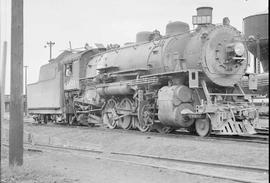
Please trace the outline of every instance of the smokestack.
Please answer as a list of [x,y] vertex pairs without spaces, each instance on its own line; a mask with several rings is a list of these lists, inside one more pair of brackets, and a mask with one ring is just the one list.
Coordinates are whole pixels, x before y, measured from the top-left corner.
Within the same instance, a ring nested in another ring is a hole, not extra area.
[[213,8],[211,7],[198,7],[197,10],[197,16],[211,16],[212,18],[212,12]]

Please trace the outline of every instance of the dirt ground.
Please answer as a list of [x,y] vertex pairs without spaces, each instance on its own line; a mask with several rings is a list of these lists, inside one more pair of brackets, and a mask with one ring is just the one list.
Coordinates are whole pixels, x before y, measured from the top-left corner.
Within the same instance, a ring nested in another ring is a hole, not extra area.
[[103,159],[87,158],[78,156],[67,153],[55,152],[54,153],[48,152],[24,152],[24,164],[22,167],[8,168],[7,149],[4,148],[2,159],[2,182],[5,183],[77,183],[140,183],[174,183],[178,182],[185,183],[201,183],[199,182],[208,183],[234,183],[230,181],[213,178],[194,175],[183,173],[176,171],[159,168],[155,168],[114,161],[102,160]]
[[269,159],[269,149],[268,144],[260,144],[213,140],[204,140],[200,137],[191,139],[181,137],[177,138],[173,137],[154,136],[126,131],[118,130],[101,130],[97,128],[56,128],[49,126],[41,126],[25,125],[25,130],[33,134],[36,140],[43,143],[51,143],[61,145],[61,144],[83,148],[99,150],[111,152],[118,152],[131,153],[144,154],[164,157],[184,159],[182,158],[204,161],[212,161],[222,163],[230,163],[251,166],[257,166],[268,167],[269,165],[268,161],[264,161]]
[[[48,138],[51,143],[62,143],[111,152],[114,151],[154,155],[175,158],[185,158],[197,160],[209,161],[209,160],[220,163],[231,163],[244,165],[268,167],[269,154],[268,156],[269,149],[268,145],[258,144],[240,143],[225,141],[205,141],[201,139],[197,139],[165,138],[157,136],[139,135],[141,134],[106,130],[98,130],[94,128],[55,128],[48,126],[38,126],[25,123],[24,129],[28,134],[30,131],[38,142],[48,143]],[[24,165],[21,167],[10,168],[8,165],[8,147],[4,146],[2,152],[2,182],[21,183],[71,183],[73,182],[84,183],[174,183],[178,182],[185,183],[199,183],[234,182],[225,180],[184,173],[174,170],[152,167],[92,157],[86,157],[66,152],[45,151],[37,152],[24,151]],[[7,128],[8,122],[6,120],[2,127]]]

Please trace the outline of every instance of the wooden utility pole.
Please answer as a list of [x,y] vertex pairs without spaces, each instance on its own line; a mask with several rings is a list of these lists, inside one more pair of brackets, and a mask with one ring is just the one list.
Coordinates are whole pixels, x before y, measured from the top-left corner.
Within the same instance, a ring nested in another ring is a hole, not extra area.
[[11,15],[11,71],[10,104],[10,112],[9,135],[9,165],[12,166],[16,165],[21,166],[23,163],[23,101],[23,42],[23,0],[12,0]]
[[24,97],[25,101],[24,100],[25,107],[25,116],[28,116],[28,102],[27,87],[27,70],[28,66],[24,66],[25,70],[25,99]]
[[3,46],[3,53],[2,62],[1,77],[1,81],[2,97],[1,95],[2,99],[1,97],[2,101],[2,105],[1,103],[2,110],[3,114],[2,112],[3,115],[5,111],[4,108],[4,104],[5,88],[5,84],[6,72],[6,68],[7,52],[7,41],[4,41]]
[[[1,154],[2,148],[2,132],[1,134],[2,128],[2,121],[3,117],[1,116],[3,116],[2,111],[1,104],[0,107],[0,183],[2,179],[1,180],[2,175],[1,177],[1,171],[2,159],[1,155],[3,154]],[[2,83],[0,83],[0,95],[2,95],[2,91],[1,93],[2,87]],[[0,96],[0,105],[2,102],[2,100]]]
[[[1,108],[2,104],[1,106],[0,104],[0,183],[2,179],[1,178],[2,177],[1,174],[2,157],[1,158],[2,153],[1,155],[2,147],[2,139],[1,141],[2,137],[2,132],[1,134],[2,128],[2,123],[3,119],[2,106]],[[0,81],[0,96],[2,95],[2,84]],[[3,97],[0,97],[0,103],[1,105],[2,103],[3,102],[1,98]],[[0,51],[1,53],[1,49]],[[1,79],[2,81],[2,78]]]
[[[54,42],[50,41],[46,43],[49,47],[50,53],[50,61],[52,58],[52,46],[56,43]],[[46,48],[48,46],[45,45],[44,47]]]
[[[7,51],[7,41],[4,41],[3,46],[2,60],[1,71],[1,98],[1,114],[4,115],[5,110],[4,109],[4,104],[5,88],[5,81],[6,71],[6,67]],[[3,121],[3,117],[2,115],[1,117],[1,121]]]
[[[3,52],[2,63],[0,68],[1,68],[0,85],[0,138],[1,136],[1,132],[2,124],[1,124],[4,119],[5,106],[4,103],[5,87],[5,83],[6,67],[7,51],[7,42],[6,40],[3,44]],[[1,137],[0,140],[0,160],[1,158],[1,141]],[[0,168],[0,181],[1,179],[1,167]],[[1,165],[1,162],[0,164]]]

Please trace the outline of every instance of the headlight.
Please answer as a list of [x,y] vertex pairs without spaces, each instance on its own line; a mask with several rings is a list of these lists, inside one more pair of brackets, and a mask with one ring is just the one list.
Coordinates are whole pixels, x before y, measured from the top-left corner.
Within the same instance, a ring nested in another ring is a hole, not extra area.
[[238,42],[240,43],[235,43],[234,48],[234,52],[235,52],[237,56],[243,56],[244,52],[245,52],[245,48],[243,44],[243,43]]

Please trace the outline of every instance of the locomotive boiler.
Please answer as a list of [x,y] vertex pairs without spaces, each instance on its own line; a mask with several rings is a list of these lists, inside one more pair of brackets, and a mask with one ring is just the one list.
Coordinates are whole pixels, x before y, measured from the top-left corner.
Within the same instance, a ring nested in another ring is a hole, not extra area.
[[[258,112],[246,98],[245,94],[239,85],[239,81],[245,73],[248,65],[248,56],[245,41],[240,32],[233,27],[226,21],[217,25],[212,24],[212,7],[199,7],[197,11],[197,15],[192,17],[193,23],[197,28],[190,31],[189,24],[179,21],[169,23],[166,27],[166,34],[162,35],[156,30],[152,32],[144,31],[136,34],[136,42],[121,47],[109,49],[89,54],[81,54],[77,59],[61,62],[64,69],[71,68],[66,66],[71,64],[73,70],[79,73],[72,75],[64,74],[64,91],[66,103],[65,108],[71,108],[68,113],[72,120],[81,123],[104,123],[110,128],[121,128],[125,129],[136,128],[142,131],[155,130],[166,133],[180,128],[184,128],[201,136],[206,136],[211,133],[220,134],[253,134],[258,126]],[[70,81],[77,84],[72,85]]]

